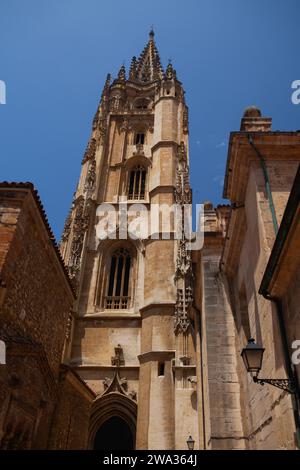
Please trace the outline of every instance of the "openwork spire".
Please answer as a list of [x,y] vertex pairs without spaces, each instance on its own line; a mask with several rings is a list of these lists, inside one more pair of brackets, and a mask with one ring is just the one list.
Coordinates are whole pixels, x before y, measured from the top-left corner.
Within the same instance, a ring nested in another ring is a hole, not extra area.
[[154,41],[154,33],[151,28],[149,35],[149,40],[147,44],[143,50],[137,62],[137,66],[136,77],[139,81],[146,82],[151,82],[163,78],[163,69],[160,60],[159,54]]

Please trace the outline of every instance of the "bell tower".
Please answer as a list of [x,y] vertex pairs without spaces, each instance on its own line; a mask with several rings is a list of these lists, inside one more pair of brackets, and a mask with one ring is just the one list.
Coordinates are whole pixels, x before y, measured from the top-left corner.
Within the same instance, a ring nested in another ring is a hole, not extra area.
[[[93,121],[91,136],[82,161],[82,170],[70,213],[66,221],[61,242],[61,252],[77,290],[77,298],[65,360],[71,365],[97,394],[91,415],[90,447],[101,440],[98,433],[108,420],[117,418],[125,421],[131,433],[135,449],[187,449],[186,441],[191,434],[195,441],[195,449],[201,447],[200,387],[197,381],[198,331],[194,319],[192,262],[184,232],[183,217],[179,229],[172,214],[175,205],[182,214],[184,205],[192,203],[189,182],[188,135],[188,109],[185,103],[183,88],[170,62],[164,71],[154,39],[154,32],[150,31],[148,42],[139,57],[133,57],[128,74],[123,64],[116,79],[107,76],[98,108]],[[125,238],[119,208],[125,206],[128,226],[137,214],[140,221],[147,221],[148,232],[134,237],[128,228]],[[110,210],[115,212],[115,228],[109,226],[109,237],[99,239],[98,229]],[[160,213],[157,223],[153,224],[152,211]],[[168,224],[164,216],[166,211],[171,213]]]

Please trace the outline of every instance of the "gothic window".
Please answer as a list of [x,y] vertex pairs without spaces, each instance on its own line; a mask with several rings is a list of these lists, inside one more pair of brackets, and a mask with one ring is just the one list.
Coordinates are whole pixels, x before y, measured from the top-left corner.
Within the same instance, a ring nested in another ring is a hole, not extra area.
[[143,133],[136,133],[135,138],[135,145],[144,145],[145,139],[145,134]]
[[128,198],[128,199],[135,200],[144,199],[145,197],[146,174],[146,170],[143,166],[139,165],[135,167],[130,171]]
[[106,309],[125,309],[129,307],[130,300],[129,293],[129,285],[131,265],[131,259],[130,254],[128,250],[124,248],[120,248],[113,253],[111,260],[110,270],[108,282],[108,288],[105,305]]

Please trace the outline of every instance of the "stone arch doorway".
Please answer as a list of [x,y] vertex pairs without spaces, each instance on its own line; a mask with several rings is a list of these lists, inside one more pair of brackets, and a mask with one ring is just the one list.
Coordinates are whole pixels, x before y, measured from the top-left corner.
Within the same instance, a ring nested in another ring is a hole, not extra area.
[[127,422],[118,416],[113,416],[105,421],[101,426],[96,433],[94,440],[93,448],[96,450],[134,450],[134,438],[130,428]]
[[137,409],[137,405],[135,401],[128,397],[118,392],[112,392],[95,400],[92,409],[90,422],[89,445],[90,449],[113,450],[130,450],[135,449]]

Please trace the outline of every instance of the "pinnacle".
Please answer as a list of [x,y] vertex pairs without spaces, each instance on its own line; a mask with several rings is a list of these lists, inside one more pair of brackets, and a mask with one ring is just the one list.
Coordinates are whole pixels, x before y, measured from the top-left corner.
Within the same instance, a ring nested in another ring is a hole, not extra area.
[[118,76],[118,80],[123,81],[127,80],[126,79],[126,70],[124,65],[123,63],[119,71]]

